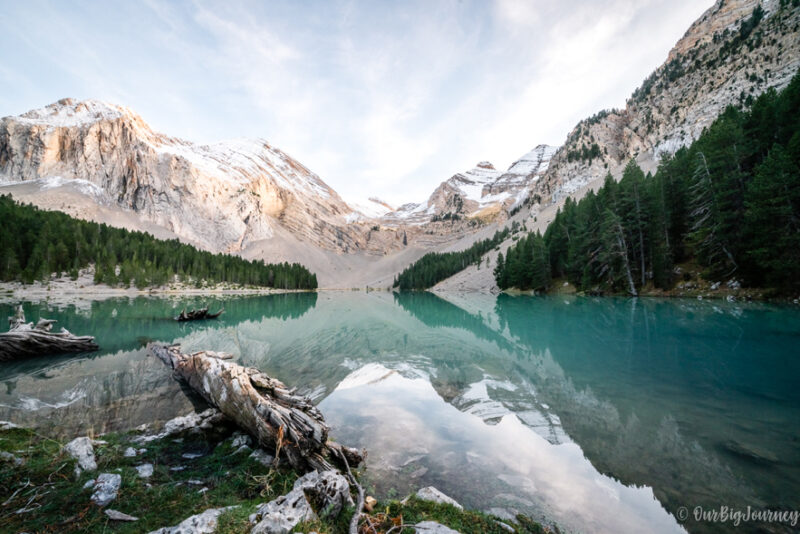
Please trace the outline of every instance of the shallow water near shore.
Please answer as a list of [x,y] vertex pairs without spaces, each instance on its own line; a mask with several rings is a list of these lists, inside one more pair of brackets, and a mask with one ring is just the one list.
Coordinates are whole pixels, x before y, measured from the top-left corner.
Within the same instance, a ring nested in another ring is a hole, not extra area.
[[[147,341],[180,342],[186,351],[208,349],[231,352],[241,364],[257,367],[314,397],[332,428],[331,435],[340,442],[370,450],[364,480],[370,491],[382,497],[401,496],[419,487],[433,485],[470,507],[504,515],[518,511],[558,524],[563,530],[586,532],[729,532],[731,524],[678,520],[681,507],[800,509],[800,311],[797,307],[686,300],[576,298],[410,293],[321,292],[262,296],[108,299],[55,308],[43,303],[25,303],[27,319],[54,318],[73,333],[95,335],[102,349],[92,354],[45,357],[0,365],[0,418],[63,437],[126,429],[184,414],[200,402],[171,378],[164,365],[144,353]],[[205,305],[227,309],[218,320],[179,324],[169,319],[183,309]],[[753,531],[765,525],[744,524],[736,530]],[[0,306],[1,316],[11,315],[11,306]]]

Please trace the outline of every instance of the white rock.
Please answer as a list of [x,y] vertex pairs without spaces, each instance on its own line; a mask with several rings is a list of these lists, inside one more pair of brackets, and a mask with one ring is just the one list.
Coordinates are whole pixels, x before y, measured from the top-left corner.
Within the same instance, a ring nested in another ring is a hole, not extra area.
[[299,522],[315,520],[317,516],[309,503],[307,495],[320,505],[320,514],[324,517],[333,517],[339,514],[343,507],[354,504],[349,493],[349,485],[344,477],[338,472],[331,470],[320,473],[314,470],[296,481],[291,492],[265,504],[260,505],[254,514],[249,518],[255,525],[250,534],[284,534],[290,532]]
[[151,477],[154,471],[154,466],[150,463],[146,463],[135,467],[140,478],[147,478]]
[[208,429],[212,427],[214,422],[222,418],[221,412],[213,408],[210,408],[200,413],[194,412],[187,415],[174,418],[166,422],[162,431],[158,434],[142,436],[135,438],[134,441],[141,443],[145,443],[175,435],[194,429]]
[[11,422],[7,421],[0,421],[0,430],[8,430],[16,428],[20,428],[19,426]]
[[8,452],[4,451],[0,451],[0,459],[8,461],[12,463],[16,466],[20,466],[24,463],[23,459],[16,456]]
[[123,456],[126,457],[135,457],[137,454],[137,450],[132,447],[129,447],[124,451]]
[[64,449],[71,457],[77,460],[78,464],[75,469],[76,476],[79,476],[82,470],[89,471],[95,471],[97,467],[91,440],[87,437],[80,437],[74,439],[67,444]]
[[120,474],[103,473],[98,476],[94,486],[94,492],[91,497],[92,502],[101,507],[106,506],[116,498],[122,482]]
[[302,489],[298,488],[293,490],[287,494],[260,506],[250,518],[251,522],[255,524],[250,534],[288,534],[298,523],[315,520],[317,517],[310,505]]
[[250,454],[250,458],[251,458],[260,463],[266,467],[270,466],[274,460],[274,456],[271,455],[264,450],[259,448],[255,450]]
[[313,471],[298,479],[292,489],[301,489],[318,503],[320,515],[324,517],[336,517],[344,507],[354,505],[349,490],[349,484],[343,475],[334,470],[320,472]]
[[129,522],[138,521],[138,518],[112,509],[107,509],[104,513],[111,519],[117,521],[125,521]]
[[511,526],[504,522],[500,521],[495,521],[500,527],[509,532],[515,533],[515,529]]
[[202,454],[194,453],[184,453],[183,455],[182,453],[182,458],[192,460],[192,459],[196,459],[201,457],[205,455]]
[[95,479],[90,479],[84,484],[83,489],[88,489],[93,487],[95,483]]
[[414,526],[418,534],[460,534],[459,532],[450,528],[433,521],[426,521],[418,523]]
[[422,500],[443,504],[450,504],[463,511],[463,507],[456,501],[432,486],[421,488],[415,495]]
[[231,448],[234,449],[234,454],[248,450],[252,444],[252,439],[249,435],[236,431],[230,439],[231,441]]
[[191,516],[180,523],[172,527],[163,527],[157,530],[151,532],[148,534],[211,534],[216,531],[219,516],[226,511],[238,507],[232,506],[230,507],[217,508],[207,510],[199,514]]

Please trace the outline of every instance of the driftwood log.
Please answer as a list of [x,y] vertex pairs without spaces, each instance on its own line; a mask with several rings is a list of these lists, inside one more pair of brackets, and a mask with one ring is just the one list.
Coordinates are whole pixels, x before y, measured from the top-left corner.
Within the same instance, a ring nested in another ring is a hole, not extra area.
[[14,359],[48,354],[95,351],[99,349],[92,336],[76,336],[63,328],[58,332],[52,332],[52,325],[57,321],[48,319],[40,318],[36,325],[26,321],[23,309],[21,305],[17,307],[15,316],[9,317],[10,331],[0,333],[0,361],[8,361]]
[[184,308],[179,315],[175,317],[175,320],[181,322],[198,320],[211,319],[218,317],[224,312],[224,308],[221,308],[217,313],[209,313],[208,307],[207,307],[196,310],[190,310],[188,313]]
[[279,381],[253,368],[247,368],[230,361],[232,357],[228,354],[205,351],[188,354],[181,353],[178,346],[150,344],[147,350],[171,367],[177,375],[210,404],[218,409],[254,438],[263,447],[288,461],[297,470],[302,473],[315,469],[322,471],[333,468],[332,462],[356,466],[363,461],[363,454],[357,450],[348,448],[328,440],[328,428],[321,413],[312,403],[308,397],[298,395]]

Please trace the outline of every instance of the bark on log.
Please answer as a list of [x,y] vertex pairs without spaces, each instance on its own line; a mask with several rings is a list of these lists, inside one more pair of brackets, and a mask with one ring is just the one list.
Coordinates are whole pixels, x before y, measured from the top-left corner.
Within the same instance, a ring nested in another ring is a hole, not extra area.
[[356,466],[363,461],[363,455],[358,451],[327,440],[329,430],[321,413],[307,397],[298,395],[281,382],[253,368],[246,368],[230,361],[231,355],[206,351],[189,354],[181,353],[178,346],[150,344],[147,350],[171,367],[180,378],[184,380],[210,404],[218,409],[269,451],[277,451],[296,469],[302,473],[315,469],[322,471],[332,468],[331,461],[338,461],[343,455],[350,464]]
[[224,308],[221,308],[217,313],[209,313],[208,307],[197,310],[192,310],[188,312],[184,308],[179,315],[175,317],[175,320],[181,322],[215,318],[219,316],[224,312]]
[[55,320],[40,318],[36,325],[26,322],[23,307],[19,305],[14,316],[9,317],[10,331],[0,333],[0,362],[14,359],[47,354],[94,351],[99,349],[92,336],[76,336],[63,328],[57,333],[51,331]]

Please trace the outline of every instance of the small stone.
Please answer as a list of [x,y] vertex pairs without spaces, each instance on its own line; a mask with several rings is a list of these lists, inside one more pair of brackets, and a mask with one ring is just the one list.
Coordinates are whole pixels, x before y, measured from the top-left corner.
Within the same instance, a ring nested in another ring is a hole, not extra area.
[[190,460],[199,458],[205,455],[197,453],[184,453],[183,455],[182,453],[182,458]]
[[209,489],[208,487],[204,487],[198,490],[199,495],[200,494],[203,494],[210,490]]
[[274,456],[271,455],[264,450],[260,448],[253,450],[249,457],[260,463],[266,467],[268,467],[272,464],[274,460]]
[[233,455],[237,454],[251,451],[252,440],[250,436],[246,434],[239,432],[235,432],[231,439],[231,448],[234,449]]
[[190,479],[185,482],[190,485],[196,485],[201,486],[205,483],[201,480],[194,479]]
[[232,440],[231,447],[235,449],[245,445],[249,446],[253,442],[249,435],[237,432],[233,434]]
[[428,534],[460,534],[459,532],[433,521],[426,521],[418,523],[414,526],[417,533],[419,534],[423,533]]
[[505,530],[513,533],[517,531],[511,526],[501,521],[495,521],[495,523]]
[[83,489],[88,489],[94,486],[95,482],[95,479],[90,479],[83,485]]
[[148,534],[211,534],[216,531],[219,516],[228,510],[238,507],[236,506],[229,507],[210,509],[196,515],[191,516],[180,523],[172,527],[163,527],[157,530],[151,532]]
[[152,476],[154,471],[154,466],[150,463],[146,463],[135,467],[140,478],[148,478]]
[[5,460],[12,463],[16,466],[20,466],[24,463],[23,459],[16,456],[8,452],[4,451],[0,451],[0,459]]
[[463,507],[456,501],[432,486],[431,486],[420,489],[416,494],[417,497],[422,500],[443,504],[450,504],[463,511]]
[[409,476],[411,478],[418,478],[424,475],[428,472],[428,468],[424,467],[420,467],[420,468],[412,472]]
[[137,450],[132,447],[128,447],[124,452],[122,456],[130,458],[131,457],[135,457],[137,454]]
[[131,522],[138,521],[138,518],[112,509],[107,509],[104,513],[111,519],[117,521],[124,521]]
[[[220,421],[223,417],[219,411],[213,408],[210,408],[200,413],[193,412],[187,415],[174,418],[166,422],[162,431],[159,434],[140,436],[134,439],[135,442],[144,443],[184,433],[212,427],[216,423]],[[147,428],[138,427],[144,432]]]
[[122,482],[120,474],[103,473],[98,476],[94,486],[95,490],[91,497],[92,502],[101,507],[106,506],[116,498]]
[[175,472],[182,471],[186,469],[186,466],[174,466],[176,467],[172,467],[168,470]]
[[87,437],[80,437],[74,439],[67,444],[64,449],[70,456],[76,460],[78,464],[75,469],[76,478],[83,470],[88,471],[97,470],[97,466],[91,440]]

